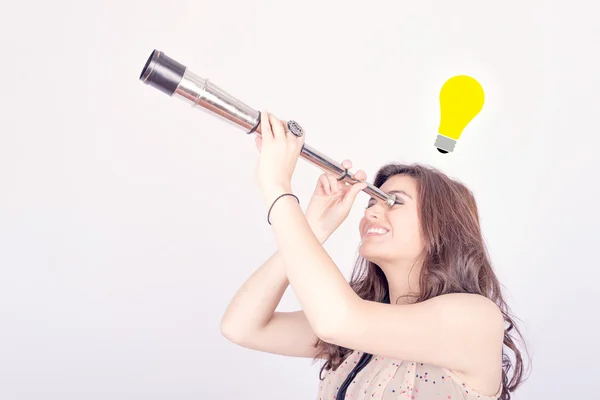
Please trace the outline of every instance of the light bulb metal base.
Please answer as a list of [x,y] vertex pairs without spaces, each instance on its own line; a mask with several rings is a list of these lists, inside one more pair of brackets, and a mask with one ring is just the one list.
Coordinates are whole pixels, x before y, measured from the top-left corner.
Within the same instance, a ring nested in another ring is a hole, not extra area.
[[434,145],[442,152],[448,153],[453,151],[456,144],[456,140],[453,139],[443,135],[439,134],[437,137]]

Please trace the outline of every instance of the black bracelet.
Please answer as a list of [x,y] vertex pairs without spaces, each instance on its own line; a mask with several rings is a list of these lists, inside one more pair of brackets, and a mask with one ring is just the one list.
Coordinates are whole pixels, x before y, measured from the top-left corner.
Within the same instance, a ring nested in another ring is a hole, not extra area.
[[276,202],[281,198],[285,196],[291,196],[295,197],[299,205],[299,201],[298,197],[293,194],[289,193],[286,193],[281,195],[276,199],[275,199],[270,208],[268,213],[267,220],[269,224],[269,225],[273,225],[270,222],[270,214],[273,207]]

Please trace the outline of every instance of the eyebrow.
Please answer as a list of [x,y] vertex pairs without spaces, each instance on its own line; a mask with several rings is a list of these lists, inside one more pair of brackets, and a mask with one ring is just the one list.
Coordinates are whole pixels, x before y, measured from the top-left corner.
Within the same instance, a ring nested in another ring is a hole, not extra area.
[[[402,190],[393,190],[385,193],[390,194],[395,194],[397,193],[402,194],[406,196],[412,200],[413,199],[409,194]],[[369,200],[369,201],[374,200],[374,197],[371,197]]]
[[393,190],[386,193],[390,194],[399,193],[404,195],[408,197],[412,200],[412,198],[409,194],[402,190]]

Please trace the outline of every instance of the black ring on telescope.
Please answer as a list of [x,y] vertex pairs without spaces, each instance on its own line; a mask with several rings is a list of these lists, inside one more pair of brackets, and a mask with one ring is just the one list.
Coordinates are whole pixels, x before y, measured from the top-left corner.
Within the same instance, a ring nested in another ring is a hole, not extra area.
[[340,178],[337,178],[338,181],[342,181],[348,174],[348,169],[345,169],[345,170],[343,174]]
[[246,134],[252,134],[257,129],[261,122],[261,113],[262,112],[258,111],[258,119],[256,125]]

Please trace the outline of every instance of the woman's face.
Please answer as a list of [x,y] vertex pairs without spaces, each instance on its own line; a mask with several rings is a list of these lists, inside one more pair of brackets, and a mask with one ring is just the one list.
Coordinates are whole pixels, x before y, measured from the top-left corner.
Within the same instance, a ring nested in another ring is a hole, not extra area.
[[405,261],[414,261],[419,255],[423,248],[418,209],[417,187],[416,182],[412,177],[405,175],[393,175],[379,189],[389,194],[394,193],[404,204],[396,204],[390,207],[383,201],[376,198],[371,198],[359,226],[362,243],[359,250],[359,254],[366,259],[379,265],[383,263],[391,263]]

